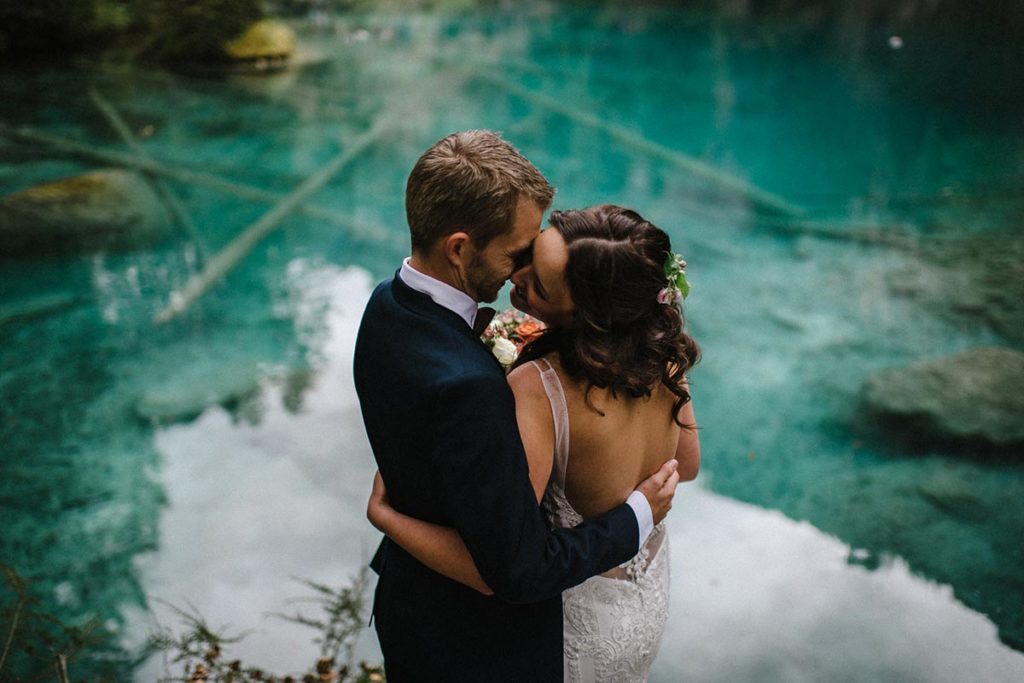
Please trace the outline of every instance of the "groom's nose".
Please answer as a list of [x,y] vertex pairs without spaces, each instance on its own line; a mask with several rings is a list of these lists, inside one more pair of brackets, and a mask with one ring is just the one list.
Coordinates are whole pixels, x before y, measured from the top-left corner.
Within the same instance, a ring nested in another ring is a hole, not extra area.
[[509,279],[514,286],[520,286],[524,275],[529,266],[523,266],[512,273]]

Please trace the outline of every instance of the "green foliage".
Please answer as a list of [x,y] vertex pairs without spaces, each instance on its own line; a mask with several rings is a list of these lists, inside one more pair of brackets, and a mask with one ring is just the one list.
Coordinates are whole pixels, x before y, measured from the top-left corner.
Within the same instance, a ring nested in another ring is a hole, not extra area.
[[0,578],[6,590],[0,597],[0,681],[17,680],[28,682],[56,679],[60,681],[68,681],[68,662],[85,649],[98,644],[100,639],[95,636],[99,622],[92,620],[81,626],[69,625],[42,611],[37,597],[31,592],[25,579],[7,565],[0,563]]
[[319,657],[307,671],[301,674],[283,675],[271,673],[229,657],[225,652],[226,647],[243,639],[245,634],[229,635],[210,627],[195,607],[190,606],[187,610],[171,606],[185,628],[180,633],[165,627],[151,637],[151,646],[167,655],[171,664],[181,667],[182,677],[167,677],[164,681],[239,683],[275,681],[285,683],[331,681],[335,683],[376,683],[385,681],[382,669],[361,662],[358,667],[354,665],[354,646],[364,622],[365,598],[368,586],[368,570],[364,568],[353,579],[350,587],[336,589],[307,580],[299,580],[315,592],[314,596],[302,600],[320,606],[320,615],[308,616],[300,612],[289,615],[275,615],[288,621],[312,628],[317,634],[313,641],[320,646]]
[[0,2],[0,52],[19,57],[42,55],[54,57],[70,53],[103,49],[126,43],[144,56],[163,62],[214,62],[225,60],[224,44],[239,35],[246,27],[265,16],[262,0],[34,0],[30,2]]
[[463,12],[470,12],[488,4],[489,3],[479,0],[349,0],[338,8],[342,11],[367,12],[378,11],[434,11],[443,14],[457,14]]
[[321,634],[313,640],[321,646],[320,656],[337,662],[344,652],[343,661],[351,662],[356,639],[363,626],[363,614],[365,607],[365,596],[368,586],[367,570],[365,568],[354,578],[350,587],[337,590],[325,585],[302,579],[297,580],[316,592],[315,597],[306,600],[319,605],[323,616],[310,618],[300,612],[290,615],[276,615],[288,621],[312,628]]
[[[301,612],[276,617],[312,628],[316,633],[313,642],[319,646],[319,654],[311,667],[303,673],[288,675],[274,674],[229,657],[225,649],[244,638],[245,634],[229,635],[210,626],[196,607],[189,605],[187,609],[171,606],[182,627],[177,630],[162,628],[150,637],[150,651],[163,652],[169,663],[182,672],[180,678],[168,674],[164,681],[210,681],[215,683],[286,682],[380,683],[385,680],[382,668],[364,663],[354,665],[354,646],[365,622],[366,596],[369,584],[368,569],[364,567],[348,587],[337,589],[307,580],[299,580],[314,592],[313,596],[299,600],[319,607],[319,612],[311,617]],[[103,644],[97,619],[80,626],[69,625],[48,614],[29,588],[28,582],[10,567],[0,562],[0,591],[0,681],[16,680],[24,682],[81,680],[69,664],[78,654],[87,657]]]
[[17,56],[27,56],[42,53],[57,56],[72,50],[76,51],[103,46],[118,32],[127,27],[131,20],[130,0],[33,0],[29,2],[0,2],[0,51]]
[[141,42],[141,52],[145,56],[161,62],[178,63],[218,62],[226,59],[224,44],[242,33],[247,26],[264,17],[261,0],[131,0]]

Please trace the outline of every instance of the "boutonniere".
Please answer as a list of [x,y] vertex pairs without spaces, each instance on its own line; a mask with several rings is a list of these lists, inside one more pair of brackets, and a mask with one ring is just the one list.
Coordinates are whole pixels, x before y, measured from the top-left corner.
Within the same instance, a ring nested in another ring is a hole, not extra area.
[[515,362],[524,346],[539,335],[545,328],[544,324],[535,318],[513,308],[509,308],[497,314],[483,332],[482,339],[507,372]]

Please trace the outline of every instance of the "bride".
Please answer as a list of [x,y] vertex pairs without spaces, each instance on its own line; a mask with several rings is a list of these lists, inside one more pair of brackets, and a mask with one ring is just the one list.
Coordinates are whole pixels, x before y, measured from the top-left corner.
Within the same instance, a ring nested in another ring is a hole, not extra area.
[[[546,323],[548,329],[524,348],[508,377],[516,402],[516,414],[534,489],[554,527],[571,527],[621,504],[635,487],[672,455],[678,460],[680,480],[693,480],[699,467],[699,444],[686,374],[699,359],[698,345],[684,331],[680,304],[687,289],[683,260],[672,253],[668,235],[633,211],[609,204],[582,210],[551,213],[549,228],[535,239],[530,260],[512,275],[512,305]],[[667,619],[669,586],[669,541],[662,521],[655,529],[635,559],[563,592],[564,681],[646,681]],[[487,594],[491,593],[455,531],[403,515],[390,506],[379,474],[367,510],[371,522],[416,558],[434,570]]]

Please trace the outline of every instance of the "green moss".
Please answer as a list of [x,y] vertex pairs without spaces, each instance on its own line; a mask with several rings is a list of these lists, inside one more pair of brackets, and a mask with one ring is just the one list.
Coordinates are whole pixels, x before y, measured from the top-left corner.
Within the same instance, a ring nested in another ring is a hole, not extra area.
[[87,198],[108,182],[105,178],[97,174],[88,173],[77,176],[58,180],[38,185],[22,191],[16,195],[29,200],[52,200],[56,199],[73,200],[79,200]]
[[226,46],[226,51],[232,59],[240,60],[279,57],[288,57],[294,51],[296,40],[295,32],[285,23],[276,20],[264,19],[249,26],[241,36],[229,42]]
[[83,51],[104,46],[113,35],[127,27],[131,21],[132,14],[129,0],[39,0],[32,2],[0,3],[0,53],[26,57],[40,53],[48,53],[72,51]]

